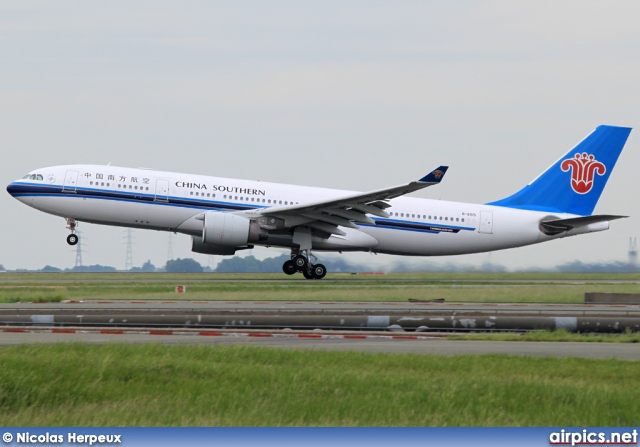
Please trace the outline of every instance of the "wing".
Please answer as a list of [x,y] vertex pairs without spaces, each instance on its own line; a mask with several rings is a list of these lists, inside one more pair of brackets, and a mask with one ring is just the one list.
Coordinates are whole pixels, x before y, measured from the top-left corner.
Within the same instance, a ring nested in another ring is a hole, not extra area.
[[357,223],[370,224],[376,224],[367,214],[381,217],[390,217],[384,210],[391,206],[387,201],[441,182],[449,166],[441,166],[419,180],[406,184],[378,190],[319,201],[303,203],[297,205],[273,207],[258,211],[263,216],[282,218],[288,223],[287,227],[292,227],[304,225],[328,234],[345,235],[338,227],[358,228]]

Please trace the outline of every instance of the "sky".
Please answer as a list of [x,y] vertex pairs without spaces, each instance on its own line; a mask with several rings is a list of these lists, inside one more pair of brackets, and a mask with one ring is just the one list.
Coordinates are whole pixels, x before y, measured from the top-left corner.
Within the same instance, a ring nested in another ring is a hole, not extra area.
[[[5,185],[38,167],[68,164],[105,164],[364,191],[400,184],[419,178],[438,165],[451,166],[444,181],[413,196],[483,204],[510,195],[530,181],[600,124],[637,127],[640,120],[640,3],[633,1],[334,1],[175,1],[47,2],[6,0],[0,3],[0,178]],[[553,265],[578,259],[584,262],[626,261],[629,238],[637,235],[640,210],[635,175],[640,162],[639,129],[634,129],[594,212],[631,216],[612,223],[609,231],[500,252],[441,258],[411,259],[416,263],[502,264],[512,269]],[[0,263],[8,269],[75,266],[76,252],[66,244],[65,220],[31,209],[4,192],[0,193]],[[126,229],[80,223],[84,265],[102,264],[124,269],[126,258]],[[168,233],[134,230],[133,266],[149,261],[163,267],[168,257]],[[192,257],[204,265],[215,265],[221,258],[191,253],[189,236],[172,236],[173,258]],[[346,253],[345,259],[383,267],[404,258]],[[242,255],[277,256],[284,251],[258,248]]]

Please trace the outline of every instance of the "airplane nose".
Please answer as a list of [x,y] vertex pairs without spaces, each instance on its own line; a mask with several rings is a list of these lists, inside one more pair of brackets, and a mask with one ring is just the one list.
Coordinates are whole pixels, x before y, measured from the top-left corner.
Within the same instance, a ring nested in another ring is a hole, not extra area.
[[6,188],[8,193],[14,197],[18,194],[21,190],[20,186],[15,182],[13,182],[6,186]]

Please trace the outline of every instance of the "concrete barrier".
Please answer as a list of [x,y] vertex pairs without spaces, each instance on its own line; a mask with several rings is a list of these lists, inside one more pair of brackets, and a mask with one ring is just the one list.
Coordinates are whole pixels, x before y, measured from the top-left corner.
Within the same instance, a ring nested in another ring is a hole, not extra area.
[[618,333],[629,331],[635,332],[640,331],[640,318],[624,316],[529,316],[474,314],[461,315],[455,314],[434,316],[430,315],[301,315],[229,314],[225,315],[185,314],[161,315],[136,314],[98,315],[42,314],[28,315],[0,315],[0,325],[61,326],[167,327],[217,328],[236,329],[242,328],[263,329],[310,329],[381,330],[415,332],[444,331],[469,332],[504,331],[563,330],[570,332],[595,332]]

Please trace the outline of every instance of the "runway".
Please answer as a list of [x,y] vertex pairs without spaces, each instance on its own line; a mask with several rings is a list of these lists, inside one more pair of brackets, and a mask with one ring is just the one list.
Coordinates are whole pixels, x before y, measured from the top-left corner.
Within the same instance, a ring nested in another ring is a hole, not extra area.
[[527,356],[575,357],[597,359],[640,360],[640,345],[628,343],[535,342],[472,341],[462,340],[453,340],[424,336],[413,339],[391,338],[391,336],[378,336],[362,338],[350,338],[331,336],[321,338],[319,332],[312,337],[301,337],[296,334],[282,334],[275,336],[259,336],[240,333],[235,333],[212,336],[203,336],[196,333],[190,335],[137,333],[103,334],[93,332],[57,333],[43,331],[33,332],[4,332],[0,329],[0,343],[1,347],[30,344],[77,343],[118,343],[141,344],[147,343],[216,345],[225,344],[260,346],[285,349],[301,349],[347,351],[398,354],[428,354],[454,356],[461,355],[497,354]]

